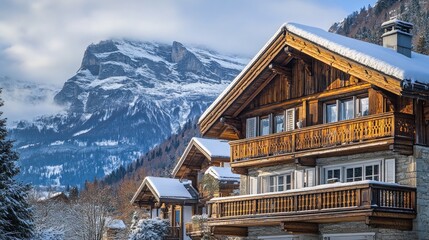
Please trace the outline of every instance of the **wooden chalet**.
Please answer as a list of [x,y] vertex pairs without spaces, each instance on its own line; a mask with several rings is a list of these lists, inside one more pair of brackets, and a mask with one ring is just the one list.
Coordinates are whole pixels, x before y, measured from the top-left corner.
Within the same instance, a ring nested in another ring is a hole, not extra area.
[[[411,51],[411,24],[396,19],[384,24],[383,47],[327,32],[317,28],[291,23],[283,25],[230,85],[215,101],[200,118],[199,123],[202,136],[228,140],[230,145],[230,165],[234,172],[242,175],[241,179],[240,196],[212,198],[209,202],[209,215],[208,222],[213,235],[241,236],[250,239],[400,239],[423,239],[429,235],[429,221],[425,218],[429,212],[428,192],[429,180],[426,176],[429,169],[429,124],[429,57]],[[188,165],[190,169],[181,169],[180,172],[192,172],[194,165]]]
[[136,192],[131,201],[132,204],[145,209],[150,212],[150,218],[168,219],[171,226],[165,238],[177,240],[181,240],[186,238],[185,230],[185,222],[189,222],[193,213],[193,208],[198,202],[198,192],[194,189],[189,181],[181,181],[177,179],[156,177],[146,177]]
[[[199,202],[193,210],[193,215],[203,215],[207,214],[207,201],[214,197],[220,197],[232,195],[239,190],[240,175],[232,173],[229,166],[230,156],[230,148],[227,140],[199,138],[193,137],[181,157],[172,171],[172,177],[180,179],[187,179],[191,180],[193,187],[199,191]],[[203,227],[200,222],[188,221],[186,224],[186,233],[194,239],[199,239],[203,237]]]

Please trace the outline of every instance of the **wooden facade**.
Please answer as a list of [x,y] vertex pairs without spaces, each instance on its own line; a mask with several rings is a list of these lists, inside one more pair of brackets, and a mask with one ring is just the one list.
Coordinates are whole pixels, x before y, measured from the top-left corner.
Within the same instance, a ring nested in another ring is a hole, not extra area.
[[[209,224],[214,232],[218,229],[237,228],[246,235],[248,227],[282,225],[285,232],[317,234],[319,224],[346,222],[364,222],[367,226],[411,231],[417,214],[415,181],[403,181],[407,186],[386,184],[381,182],[395,182],[395,159],[382,159],[373,166],[362,160],[355,160],[351,166],[344,162],[319,167],[317,163],[333,157],[344,159],[366,153],[390,153],[400,158],[414,155],[415,145],[428,146],[429,122],[429,85],[410,86],[408,80],[375,69],[314,42],[305,35],[289,31],[285,27],[279,31],[251,63],[233,82],[230,87],[208,110],[198,122],[203,136],[230,140],[231,151],[230,164],[234,172],[241,174],[256,183],[244,185],[244,192],[252,195],[217,198],[210,200]],[[308,167],[312,173],[311,186],[327,183],[330,178],[348,183],[306,189],[308,182],[291,184],[301,178]],[[348,184],[349,181],[362,181],[361,184]],[[258,176],[262,172],[270,178]],[[260,181],[266,185],[264,191]],[[282,171],[279,166],[285,166]]]

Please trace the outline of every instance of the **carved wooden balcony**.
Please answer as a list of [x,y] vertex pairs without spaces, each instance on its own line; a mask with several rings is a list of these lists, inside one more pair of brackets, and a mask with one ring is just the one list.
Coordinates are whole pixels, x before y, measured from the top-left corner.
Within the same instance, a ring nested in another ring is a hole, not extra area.
[[316,226],[320,223],[332,223],[348,221],[361,221],[373,227],[393,228],[404,230],[412,229],[412,220],[416,215],[416,188],[373,181],[362,181],[360,182],[327,184],[314,187],[282,192],[219,198],[212,199],[209,203],[209,226],[238,226],[245,227],[259,225],[276,225],[280,224],[289,229],[297,225],[299,229],[304,229],[304,226]]
[[408,114],[392,113],[385,113],[383,114],[372,115],[333,123],[317,125],[291,131],[279,133],[258,137],[233,141],[230,142],[231,148],[231,166],[235,168],[254,166],[260,166],[266,164],[271,164],[275,161],[283,161],[314,156],[333,155],[337,154],[352,153],[357,151],[362,152],[365,148],[372,149],[392,149],[398,151],[412,151],[412,145],[414,140],[415,132],[414,117]]

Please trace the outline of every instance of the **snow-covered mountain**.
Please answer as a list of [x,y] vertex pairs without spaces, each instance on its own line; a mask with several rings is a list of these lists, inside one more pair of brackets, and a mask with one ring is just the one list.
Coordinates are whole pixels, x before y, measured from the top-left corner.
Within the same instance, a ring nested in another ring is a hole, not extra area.
[[128,163],[168,137],[171,133],[176,132],[189,120],[198,117],[248,62],[247,58],[227,56],[208,50],[194,47],[186,47],[176,41],[171,45],[149,42],[143,42],[124,40],[107,40],[90,46],[86,49],[81,66],[76,75],[67,80],[61,90],[56,94],[54,99],[57,104],[64,106],[67,110],[59,114],[39,117],[32,121],[20,121],[9,131],[21,158],[21,171],[20,178],[35,185],[81,185],[84,181],[102,177],[121,165]]

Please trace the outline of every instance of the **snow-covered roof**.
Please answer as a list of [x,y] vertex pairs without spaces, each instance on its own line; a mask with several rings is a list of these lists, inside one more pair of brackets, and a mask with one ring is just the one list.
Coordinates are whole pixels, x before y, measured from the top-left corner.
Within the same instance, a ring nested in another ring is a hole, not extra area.
[[186,148],[173,170],[171,175],[175,176],[183,164],[192,147],[196,144],[203,152],[204,150],[203,154],[210,158],[218,157],[223,158],[230,158],[230,147],[227,140],[213,139],[193,137],[189,143]]
[[312,27],[296,23],[286,23],[280,27],[277,31],[271,38],[242,71],[206,110],[199,119],[200,124],[221,100],[233,89],[244,75],[256,62],[276,39],[281,35],[284,30],[288,31],[338,54],[367,66],[368,67],[401,80],[409,80],[416,82],[427,84],[429,83],[429,56],[412,52],[410,58],[396,52],[395,50],[378,45],[354,39],[337,34],[328,32],[319,28]]
[[412,53],[410,58],[401,54],[398,54],[395,50],[378,45],[343,36],[338,34],[331,33],[321,29],[294,23],[289,23],[285,25],[287,30],[343,56],[386,74],[397,78],[401,80],[410,80],[414,82],[429,83],[429,73],[427,70],[429,67],[429,56],[420,54],[413,52]]
[[126,229],[126,225],[125,224],[122,220],[118,219],[108,219],[107,222],[106,227],[110,229]]
[[181,181],[178,179],[171,178],[157,177],[150,176],[145,178],[137,191],[134,195],[131,201],[133,204],[136,200],[140,194],[146,185],[152,193],[158,200],[163,199],[192,200],[196,198],[189,191],[194,191],[192,187],[188,181]]
[[227,140],[213,139],[201,138],[195,137],[191,139],[202,148],[203,148],[210,157],[224,157],[229,158],[230,156],[230,145],[229,145]]
[[227,181],[240,181],[240,176],[239,174],[235,174],[232,172],[230,167],[219,167],[211,166],[206,170],[205,174],[209,174],[213,176],[215,178],[222,181],[222,180]]
[[182,182],[178,179],[169,178],[155,177],[146,177],[148,183],[152,186],[159,198],[165,198],[188,199],[193,199],[192,195],[189,192],[185,186],[185,184],[189,184],[189,182]]

